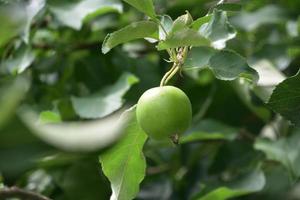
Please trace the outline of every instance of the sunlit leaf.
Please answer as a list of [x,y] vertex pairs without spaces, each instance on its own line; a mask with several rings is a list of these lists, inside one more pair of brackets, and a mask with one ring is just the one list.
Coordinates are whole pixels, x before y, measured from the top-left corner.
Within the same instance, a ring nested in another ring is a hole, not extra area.
[[233,26],[229,23],[226,12],[224,11],[214,10],[214,11],[211,18],[209,22],[204,24],[200,27],[199,32],[204,36],[212,41],[212,46],[218,49],[223,49],[226,45],[226,41],[230,40],[236,36],[236,31]]
[[149,38],[158,39],[158,25],[155,23],[151,21],[138,21],[140,22],[135,22],[119,30],[107,35],[102,45],[102,51],[104,54],[108,52],[113,48],[118,45],[136,39],[145,38]]
[[159,42],[159,44],[157,46],[158,50],[162,50],[170,48],[174,48],[188,46],[209,46],[210,44],[209,40],[204,37],[194,30],[189,28],[184,28],[175,32],[171,32],[166,39],[166,40]]
[[44,0],[30,0],[26,6],[26,11],[27,15],[26,26],[23,34],[23,38],[26,43],[28,43],[30,32],[30,27],[35,16],[45,7],[46,1]]

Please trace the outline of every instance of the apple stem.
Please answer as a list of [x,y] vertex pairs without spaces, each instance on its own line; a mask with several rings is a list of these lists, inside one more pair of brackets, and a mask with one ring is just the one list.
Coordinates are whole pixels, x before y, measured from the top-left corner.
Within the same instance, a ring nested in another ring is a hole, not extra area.
[[183,65],[189,48],[187,47],[181,47],[177,52],[176,59],[175,59],[173,64],[171,68],[168,72],[166,72],[162,79],[160,83],[160,86],[162,86],[166,85],[169,81],[177,72],[181,70],[182,65]]

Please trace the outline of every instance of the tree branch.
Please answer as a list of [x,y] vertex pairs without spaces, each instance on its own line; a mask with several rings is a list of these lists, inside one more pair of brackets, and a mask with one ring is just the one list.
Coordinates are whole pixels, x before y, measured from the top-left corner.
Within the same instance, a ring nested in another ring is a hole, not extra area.
[[0,200],[4,200],[10,198],[16,197],[21,199],[24,200],[52,200],[49,198],[44,196],[37,193],[33,192],[18,188],[14,186],[9,188],[7,187],[0,189]]

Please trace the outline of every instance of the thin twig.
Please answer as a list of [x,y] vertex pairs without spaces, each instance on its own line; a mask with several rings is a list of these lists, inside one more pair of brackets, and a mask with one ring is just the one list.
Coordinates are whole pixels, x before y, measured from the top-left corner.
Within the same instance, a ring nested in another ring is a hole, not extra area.
[[19,187],[14,186],[9,188],[7,187],[0,189],[0,200],[4,200],[9,198],[13,198],[15,197],[19,198],[23,200],[51,200],[51,199],[40,194],[33,192],[18,188]]

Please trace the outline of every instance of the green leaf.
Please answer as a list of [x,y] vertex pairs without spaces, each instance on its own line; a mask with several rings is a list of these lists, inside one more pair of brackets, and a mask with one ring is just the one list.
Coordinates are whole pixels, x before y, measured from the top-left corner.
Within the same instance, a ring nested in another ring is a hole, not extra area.
[[268,106],[273,110],[292,122],[293,123],[298,126],[300,126],[300,71],[298,71],[298,73],[294,76],[288,78],[276,86],[268,102]]
[[217,121],[211,120],[201,120],[196,126],[191,129],[187,135],[183,135],[180,139],[181,144],[185,143],[201,141],[210,140],[232,140],[237,136],[238,130],[222,123]]
[[257,72],[248,65],[245,59],[233,51],[225,50],[218,51],[211,48],[205,47],[193,48],[188,54],[184,67],[189,68],[189,67],[202,69],[207,68],[211,69],[214,74],[218,79],[225,80],[234,80],[240,77],[242,77],[251,81],[255,82],[258,80],[258,76]]
[[231,21],[233,25],[247,31],[252,31],[261,26],[267,24],[272,24],[282,22],[285,18],[282,8],[278,7],[274,5],[268,5],[266,6],[261,8],[253,12],[248,12],[244,11],[237,15],[231,18]]
[[135,39],[146,38],[158,39],[158,25],[155,23],[151,21],[138,21],[140,22],[135,22],[117,31],[107,35],[102,45],[102,51],[104,54],[108,52],[113,48],[118,45]]
[[193,19],[189,12],[187,11],[186,10],[186,14],[180,16],[174,21],[172,25],[171,32],[175,33],[176,31],[180,31],[182,29],[187,28],[193,23]]
[[81,118],[91,119],[100,118],[108,115],[122,107],[124,102],[122,98],[125,94],[131,87],[131,86],[135,84],[139,81],[137,77],[133,75],[128,73],[124,73],[114,85],[105,88],[97,93],[90,96],[82,97],[71,97],[71,101],[75,111]]
[[170,48],[174,48],[188,46],[209,46],[210,44],[209,40],[204,37],[194,30],[189,28],[184,28],[175,32],[171,32],[166,39],[166,40],[159,42],[159,44],[157,46],[158,50],[162,50]]
[[108,12],[122,12],[122,4],[118,1],[120,0],[109,0],[111,1],[103,0],[82,0],[73,2],[59,1],[55,1],[54,3],[50,3],[49,7],[51,11],[59,22],[74,29],[79,30],[81,29],[83,22],[87,17],[91,16],[95,17],[97,15],[104,14]]
[[142,130],[139,126],[136,120],[135,109],[134,107],[128,111],[124,114],[131,119],[128,124],[128,126],[125,130],[124,137],[116,144],[104,153],[100,155],[100,160],[102,167],[104,173],[111,183],[112,194],[111,199],[116,200],[130,200],[134,198],[137,194],[139,190],[139,185],[145,176],[146,162],[142,152],[143,146],[147,138],[147,136]]
[[1,20],[0,33],[0,47],[4,45],[11,39],[20,34],[21,34],[25,27],[26,20],[27,14],[23,7],[18,5],[13,6],[11,5],[0,5],[0,16]]
[[126,2],[137,9],[138,10],[144,13],[150,17],[153,18],[157,17],[156,16],[156,12],[155,14],[154,6],[152,0],[122,0]]
[[51,111],[44,111],[40,113],[39,119],[39,123],[43,124],[54,123],[58,123],[62,121],[62,120],[59,114],[55,112]]
[[275,141],[273,141],[266,139],[259,138],[255,140],[254,148],[263,152],[264,152],[268,160],[271,160],[276,161],[282,164],[289,172],[292,176],[293,178],[298,177],[300,176],[300,154],[298,148],[297,148],[300,144],[300,136],[299,132],[295,131],[293,135],[287,138],[281,138]]
[[198,18],[198,19],[194,21],[191,25],[192,29],[197,30],[204,24],[209,22],[211,20],[212,16],[213,15],[206,15],[206,16]]
[[236,180],[229,183],[225,186],[224,187],[220,187],[210,192],[204,196],[200,198],[197,199],[200,200],[224,200],[229,199],[235,197],[237,197],[262,190],[266,182],[264,174],[260,169],[256,170],[236,178]]
[[199,32],[205,37],[212,41],[212,46],[218,49],[224,49],[226,45],[226,41],[233,39],[236,35],[236,31],[233,26],[229,23],[227,16],[227,12],[218,10],[215,9],[209,22],[204,24],[200,27]]

